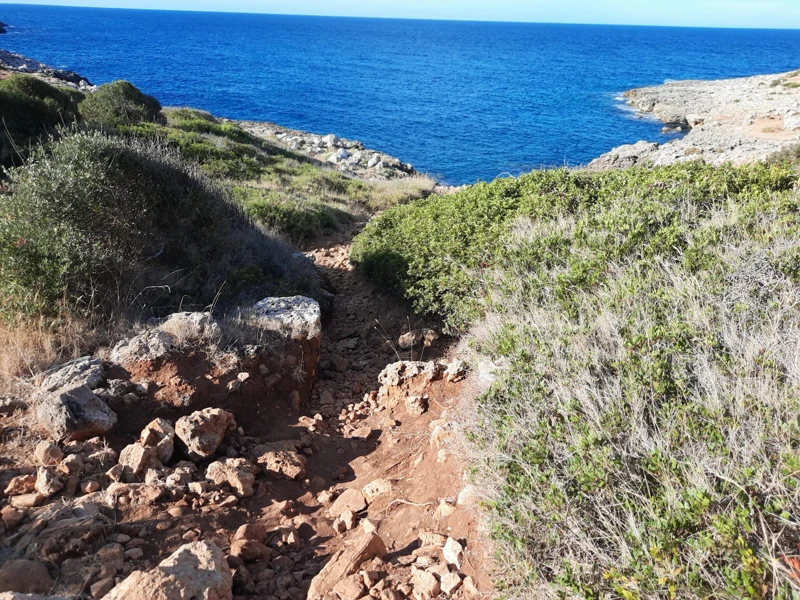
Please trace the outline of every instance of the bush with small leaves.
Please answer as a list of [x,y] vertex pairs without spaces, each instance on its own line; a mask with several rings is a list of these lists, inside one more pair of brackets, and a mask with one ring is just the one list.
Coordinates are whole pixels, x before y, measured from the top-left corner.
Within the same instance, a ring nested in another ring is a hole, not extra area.
[[153,97],[145,94],[129,82],[121,80],[100,86],[94,93],[89,94],[79,105],[79,110],[82,120],[88,124],[108,129],[112,129],[122,125],[129,125],[144,122],[152,122],[158,120],[161,109],[160,103]]

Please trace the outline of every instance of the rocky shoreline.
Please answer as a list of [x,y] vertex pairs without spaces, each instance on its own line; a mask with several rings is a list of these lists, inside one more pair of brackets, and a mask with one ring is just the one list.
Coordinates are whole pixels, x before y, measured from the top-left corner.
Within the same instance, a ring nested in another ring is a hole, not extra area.
[[[330,167],[355,177],[384,180],[406,178],[420,175],[411,165],[380,151],[367,148],[360,141],[341,138],[333,134],[322,135],[291,129],[267,122],[229,120],[255,136],[265,140],[276,146],[304,155],[321,162]],[[17,72],[36,76],[52,84],[66,85],[79,90],[91,92],[97,87],[86,78],[71,71],[52,68],[45,64],[25,56],[0,49],[0,79],[4,72]]]
[[85,91],[93,91],[96,87],[88,79],[72,71],[53,68],[45,64],[25,56],[0,49],[0,75],[4,71],[24,73],[37,76],[49,83],[65,85]]
[[396,158],[376,150],[366,148],[361,141],[343,139],[333,134],[322,135],[295,130],[267,122],[233,121],[246,131],[275,145],[311,157],[348,174],[366,179],[394,179],[419,175],[411,164],[405,163]]
[[764,160],[785,148],[800,143],[800,71],[725,80],[701,81],[697,80],[671,81],[659,86],[633,89],[625,93],[626,102],[638,111],[655,116],[665,123],[666,128],[687,132],[684,137],[662,144],[644,141],[618,147],[590,162],[587,168],[596,170],[627,167],[639,164],[651,163],[656,166],[701,159],[714,165],[730,162],[740,164]]

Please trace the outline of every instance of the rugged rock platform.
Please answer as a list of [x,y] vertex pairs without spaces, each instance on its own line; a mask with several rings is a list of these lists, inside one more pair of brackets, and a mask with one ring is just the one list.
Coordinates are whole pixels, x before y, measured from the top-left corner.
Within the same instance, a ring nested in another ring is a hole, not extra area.
[[626,101],[636,110],[653,115],[665,123],[666,129],[687,132],[685,136],[664,144],[643,141],[618,147],[590,162],[589,169],[623,168],[639,164],[651,163],[655,166],[700,159],[715,165],[730,162],[740,164],[763,160],[786,147],[800,143],[800,71],[780,74],[712,81],[672,81],[659,86],[634,89],[625,94]]

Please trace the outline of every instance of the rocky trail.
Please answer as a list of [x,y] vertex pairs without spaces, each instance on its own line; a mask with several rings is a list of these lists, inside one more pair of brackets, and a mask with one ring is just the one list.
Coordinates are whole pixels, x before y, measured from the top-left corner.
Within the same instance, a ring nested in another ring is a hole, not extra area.
[[469,376],[458,361],[449,359],[450,345],[429,323],[412,318],[402,305],[365,282],[348,263],[352,230],[308,251],[334,292],[333,308],[320,333],[318,308],[304,304],[307,299],[269,299],[259,304],[264,329],[279,321],[281,343],[242,344],[237,352],[208,349],[220,327],[207,313],[182,313],[119,344],[109,356],[80,358],[39,380],[28,398],[4,398],[0,404],[0,492],[0,593],[0,598],[22,598],[21,593],[116,599],[173,598],[299,600],[476,598],[490,594],[487,553],[479,538],[474,495],[462,479],[463,466],[451,446],[451,416]]

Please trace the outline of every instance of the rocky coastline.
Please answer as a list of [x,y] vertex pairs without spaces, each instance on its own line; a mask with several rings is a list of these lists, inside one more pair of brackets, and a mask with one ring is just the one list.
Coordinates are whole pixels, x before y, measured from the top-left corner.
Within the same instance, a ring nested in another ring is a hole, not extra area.
[[[14,53],[0,49],[0,79],[3,71],[23,73],[37,76],[49,83],[64,85],[84,91],[90,91],[96,88],[87,78],[68,70],[56,69],[36,60]],[[0,23],[0,30],[3,24]]]
[[626,102],[640,113],[652,115],[665,123],[665,129],[687,132],[682,137],[663,144],[644,141],[617,147],[590,162],[588,168],[594,170],[628,167],[639,164],[664,165],[700,159],[714,165],[730,162],[740,164],[764,160],[785,148],[800,143],[800,71],[723,80],[702,81],[698,80],[671,81],[659,86],[638,88],[625,93]]
[[322,135],[295,130],[267,122],[235,121],[236,124],[253,135],[285,149],[308,156],[338,170],[351,175],[367,179],[395,179],[418,175],[412,165],[377,150],[367,149],[361,141],[343,139],[333,134]]

